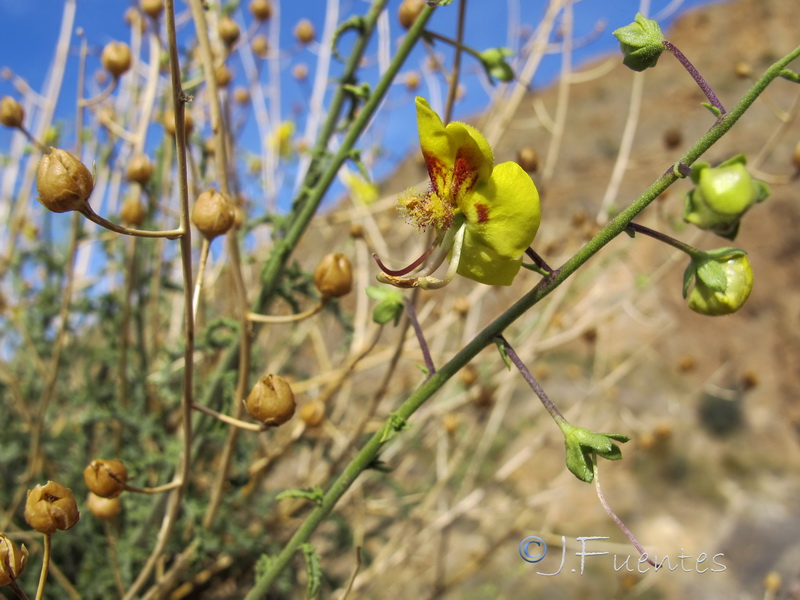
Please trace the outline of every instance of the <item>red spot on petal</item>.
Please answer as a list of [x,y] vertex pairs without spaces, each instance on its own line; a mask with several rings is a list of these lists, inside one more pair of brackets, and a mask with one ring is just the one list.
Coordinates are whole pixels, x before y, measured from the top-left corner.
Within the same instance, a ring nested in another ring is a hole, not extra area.
[[489,221],[489,214],[488,207],[485,205],[480,203],[476,203],[475,207],[477,214],[477,221],[479,224]]

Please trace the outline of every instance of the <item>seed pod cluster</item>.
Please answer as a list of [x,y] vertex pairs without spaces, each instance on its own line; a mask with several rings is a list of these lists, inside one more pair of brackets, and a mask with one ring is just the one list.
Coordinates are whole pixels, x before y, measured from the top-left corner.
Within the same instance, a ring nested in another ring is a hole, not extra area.
[[48,481],[44,486],[38,485],[28,491],[24,514],[25,520],[32,528],[41,533],[49,535],[54,533],[58,530],[68,530],[78,522],[80,515],[75,499],[71,490],[53,481]]
[[38,200],[50,211],[60,213],[77,210],[86,205],[93,189],[94,183],[92,176],[87,167],[69,152],[61,149],[51,148],[47,154],[43,155],[38,164],[37,175]]
[[246,409],[252,418],[268,426],[278,426],[288,421],[294,414],[296,406],[294,397],[290,384],[283,378],[276,375],[269,374],[262,377],[253,388],[245,401]]

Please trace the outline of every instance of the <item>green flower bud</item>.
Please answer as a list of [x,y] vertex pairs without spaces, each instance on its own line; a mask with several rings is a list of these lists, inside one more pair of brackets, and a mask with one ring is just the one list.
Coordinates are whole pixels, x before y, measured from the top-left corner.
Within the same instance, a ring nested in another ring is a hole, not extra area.
[[634,71],[642,71],[650,67],[654,67],[664,48],[662,44],[664,36],[657,22],[637,13],[634,22],[614,31],[613,34],[620,43],[620,48],[624,55],[623,63]]
[[721,236],[732,240],[737,235],[741,218],[751,206],[764,200],[769,196],[770,190],[764,183],[753,179],[745,168],[745,156],[739,155],[713,168],[707,163],[697,163],[692,166],[691,179],[697,186],[686,195],[683,219],[702,229],[712,231]]
[[480,53],[480,59],[484,68],[489,76],[500,81],[505,82],[513,81],[514,77],[514,72],[510,65],[506,62],[506,58],[514,54],[509,48],[490,48]]
[[718,316],[734,313],[742,307],[751,293],[753,282],[752,269],[744,251],[732,248],[724,248],[705,253],[692,259],[684,274],[684,296],[688,301],[689,308],[697,313],[712,316]]

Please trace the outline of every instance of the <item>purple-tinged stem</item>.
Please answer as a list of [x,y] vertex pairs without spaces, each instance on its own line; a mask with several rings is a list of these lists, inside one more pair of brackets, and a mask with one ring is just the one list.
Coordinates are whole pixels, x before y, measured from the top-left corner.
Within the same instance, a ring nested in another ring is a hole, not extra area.
[[429,377],[435,373],[436,369],[431,356],[429,348],[425,339],[424,334],[417,318],[416,311],[413,302],[405,297],[404,301],[409,321],[413,328],[417,337],[423,356]]
[[662,45],[676,57],[693,78],[705,94],[711,105],[719,111],[718,121],[728,113],[725,109],[711,87],[685,55],[675,46],[667,40],[663,40]]
[[381,270],[388,275],[393,276],[402,276],[409,273],[421,265],[430,255],[436,246],[435,240],[434,242],[420,257],[404,268],[396,270],[388,269],[375,252],[372,256]]

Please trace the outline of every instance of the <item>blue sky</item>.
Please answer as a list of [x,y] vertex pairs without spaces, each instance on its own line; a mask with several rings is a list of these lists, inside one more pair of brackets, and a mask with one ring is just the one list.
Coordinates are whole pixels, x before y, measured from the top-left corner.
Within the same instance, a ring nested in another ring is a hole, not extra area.
[[[64,3],[56,0],[0,0],[0,67],[8,67],[25,78],[35,90],[41,90],[55,48]],[[546,3],[542,0],[469,0],[465,39],[478,50],[509,45],[508,32],[518,24],[529,31],[540,19]],[[630,22],[641,5],[639,0],[583,0],[574,6],[574,37],[591,39],[590,43],[574,50],[574,63],[578,65],[599,54],[615,51],[617,44],[610,32]],[[294,45],[290,35],[294,25],[300,18],[308,18],[315,24],[318,33],[322,31],[327,0],[286,1],[280,2],[281,46],[293,46],[286,56],[282,78],[281,109],[284,115],[295,113],[302,120],[309,87],[300,85],[291,78],[291,66],[303,61],[313,68],[316,57],[313,49],[304,49]],[[78,0],[76,26],[84,29],[89,45],[97,51],[111,40],[128,40],[130,33],[122,15],[132,2],[118,0]],[[375,123],[385,155],[384,166],[376,169],[376,178],[384,174],[394,161],[404,155],[416,145],[416,129],[413,125],[413,93],[398,94],[391,102],[391,117]],[[464,57],[464,67],[470,91],[464,100],[457,105],[455,118],[464,118],[481,110],[489,99],[478,83],[476,62],[469,57]],[[74,112],[75,82],[77,70],[77,37],[74,43],[65,79],[65,85],[57,115],[66,120],[65,136],[70,140],[74,132],[69,130]],[[429,29],[454,37],[457,8],[455,4],[437,9]],[[559,57],[554,55],[546,60],[534,81],[536,87],[550,82],[559,69]],[[364,12],[369,4],[363,0],[340,0],[340,17]],[[393,40],[401,33],[395,17],[400,0],[390,0],[389,21]],[[665,0],[651,0],[648,13],[653,16],[676,3]],[[244,146],[257,148],[258,140],[247,142],[255,127],[250,117],[244,128]],[[17,94],[8,80],[0,80],[0,95]],[[685,0],[679,11],[709,2],[702,0]],[[411,59],[410,68],[424,60],[426,55],[421,48]],[[250,22],[249,11],[235,12],[235,19]],[[0,147],[8,147],[8,131],[0,133]],[[417,93],[424,96],[436,93],[423,85]],[[450,49],[438,43],[436,49],[450,57]],[[179,12],[188,9],[182,0],[176,0]],[[87,69],[90,75],[97,66],[97,56]],[[346,50],[349,45],[345,37],[342,48]],[[603,29],[597,32],[598,23],[604,23]],[[668,27],[669,20],[661,23]]]

